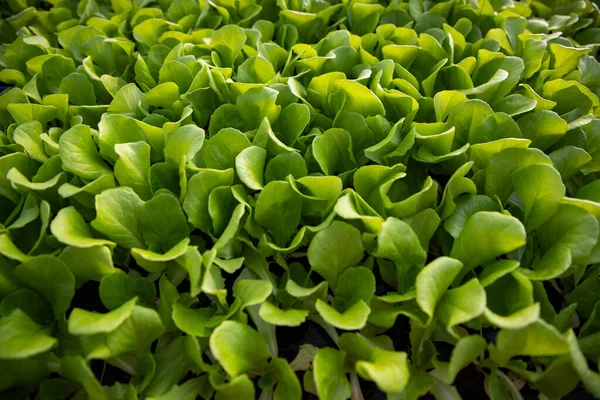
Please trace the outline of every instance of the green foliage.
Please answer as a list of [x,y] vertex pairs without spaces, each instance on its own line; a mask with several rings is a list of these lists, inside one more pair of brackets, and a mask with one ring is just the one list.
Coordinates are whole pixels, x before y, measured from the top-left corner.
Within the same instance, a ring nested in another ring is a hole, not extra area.
[[[559,398],[585,390],[600,398],[600,158],[600,15],[595,1],[431,0],[368,1],[300,0],[8,0],[0,2],[0,177],[0,397],[15,399],[253,399],[298,400],[312,393],[323,399],[370,398],[379,390],[392,399],[481,397],[482,389],[491,399]],[[315,332],[329,337],[313,340]]]

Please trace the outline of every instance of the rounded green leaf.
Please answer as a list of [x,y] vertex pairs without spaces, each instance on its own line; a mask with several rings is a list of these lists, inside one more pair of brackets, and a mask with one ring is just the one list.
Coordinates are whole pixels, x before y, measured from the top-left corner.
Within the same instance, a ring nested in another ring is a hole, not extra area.
[[91,223],[92,227],[124,248],[144,247],[144,242],[138,220],[144,203],[134,191],[128,187],[117,188],[105,190],[95,197],[96,218]]
[[0,318],[0,360],[7,359],[25,359],[47,351],[54,347],[58,342],[56,338],[47,335],[42,327],[38,325],[19,309],[15,309],[10,315]]
[[358,330],[363,328],[366,324],[371,310],[367,304],[362,299],[352,305],[342,312],[340,312],[320,299],[317,299],[315,306],[318,312],[325,322],[337,328],[345,330]]
[[288,243],[289,239],[296,230],[301,217],[302,205],[300,197],[287,181],[273,181],[266,185],[260,193],[256,202],[255,215],[256,221],[261,225],[266,228],[271,235],[276,245],[284,246]]
[[484,312],[486,304],[486,292],[477,279],[474,278],[461,286],[455,289],[448,290],[440,300],[437,313],[440,320],[448,329],[456,325],[467,322],[479,316]]
[[524,224],[528,231],[536,229],[549,219],[555,213],[559,206],[561,199],[566,195],[566,189],[557,170],[552,166],[545,164],[534,164],[517,170],[512,174],[511,178],[514,189],[523,203],[524,211]]
[[251,146],[241,151],[235,158],[235,164],[236,172],[241,181],[249,188],[255,190],[259,190],[263,188],[265,162],[267,154],[266,150],[257,146]]
[[259,309],[259,316],[268,323],[277,326],[286,326],[293,327],[300,326],[306,319],[308,315],[308,310],[301,310],[292,308],[283,310],[266,300]]
[[133,298],[118,308],[105,314],[75,308],[69,317],[68,324],[69,333],[76,336],[111,332],[118,328],[131,314],[136,304],[137,298]]
[[64,170],[72,173],[84,179],[91,180],[97,179],[103,175],[113,173],[110,169],[104,162],[98,153],[98,150],[92,136],[90,127],[86,125],[76,125],[61,135],[59,142],[60,156]]
[[329,282],[330,286],[335,287],[339,275],[346,269],[359,263],[364,254],[364,248],[362,242],[360,231],[349,224],[339,221],[333,221],[328,227],[318,232],[312,240],[308,248],[307,255],[312,269],[321,275]]
[[419,273],[416,280],[416,299],[419,306],[428,316],[430,322],[433,317],[436,308],[440,300],[464,266],[460,261],[447,257],[440,257],[425,266]]
[[451,251],[450,256],[463,262],[466,266],[473,267],[480,265],[501,255],[508,253],[521,247],[526,244],[526,235],[524,227],[518,219],[496,212],[481,211],[474,214],[468,219],[464,228],[454,243]]
[[261,335],[247,325],[234,321],[224,321],[215,329],[210,337],[210,349],[213,355],[223,368],[231,377],[235,377],[247,372],[255,370],[259,370],[265,366],[270,354],[266,343]]
[[331,348],[322,348],[316,355],[313,362],[314,380],[319,398],[326,400],[348,399],[352,393],[350,384],[345,374],[345,353]]
[[564,204],[559,206],[559,208],[549,221],[547,222],[538,229],[538,237],[543,251],[547,251],[551,248],[558,245],[563,245],[570,249],[573,260],[575,262],[588,256],[596,244],[598,239],[599,227],[597,219],[592,215],[583,209],[573,205]]
[[66,312],[69,307],[75,292],[75,278],[67,265],[61,260],[55,257],[48,255],[42,255],[28,260],[17,267],[14,272],[17,277],[27,286],[43,295],[46,300],[50,303],[54,312],[58,316]]

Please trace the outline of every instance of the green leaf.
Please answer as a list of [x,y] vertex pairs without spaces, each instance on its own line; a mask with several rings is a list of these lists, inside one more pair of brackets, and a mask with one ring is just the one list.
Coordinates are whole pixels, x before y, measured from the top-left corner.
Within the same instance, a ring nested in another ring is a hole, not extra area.
[[437,312],[440,320],[448,329],[456,325],[467,322],[479,316],[484,312],[486,303],[486,294],[484,288],[476,278],[474,278],[461,286],[447,291],[440,300]]
[[350,384],[345,374],[345,362],[346,356],[344,352],[329,348],[322,348],[316,355],[313,362],[314,374],[314,380],[319,398],[326,400],[335,399],[349,399],[352,393]]
[[353,153],[351,136],[347,131],[339,128],[333,128],[326,131],[321,135],[317,136],[312,143],[312,151],[315,158],[323,172],[327,175],[345,172],[354,168],[355,164]]
[[572,304],[577,303],[577,309],[581,316],[585,318],[590,317],[597,301],[599,300],[598,295],[600,287],[600,277],[592,275],[581,283],[572,291],[565,296],[567,303]]
[[113,265],[112,254],[111,250],[105,246],[98,246],[86,248],[82,248],[67,246],[61,253],[59,258],[65,262],[75,277],[81,280],[92,280],[99,281],[104,277],[117,271]]
[[19,202],[20,194],[16,189],[12,187],[11,182],[6,176],[11,169],[15,168],[28,178],[32,178],[38,169],[39,165],[36,161],[29,158],[23,153],[17,152],[0,157],[0,194],[15,203]]
[[337,328],[345,330],[356,330],[361,329],[366,325],[370,310],[369,306],[362,300],[360,300],[348,308],[344,312],[340,312],[320,299],[317,299],[315,306],[316,309],[325,322]]
[[139,90],[135,84],[129,83],[119,89],[109,106],[107,112],[112,113],[118,113],[134,117],[139,117],[141,113],[139,107],[144,97],[143,93]]
[[25,313],[36,322],[43,324],[48,322],[52,315],[52,311],[47,301],[39,294],[35,291],[27,288],[22,288],[13,291],[4,298],[0,305],[0,315],[5,317],[11,314],[15,309],[19,309]]
[[236,157],[245,149],[250,146],[250,142],[244,134],[232,128],[227,128],[221,130],[215,135],[205,142],[198,156],[202,165],[208,168],[223,170],[234,167]]
[[172,108],[175,102],[179,100],[179,88],[176,83],[170,82],[164,82],[154,87],[146,92],[143,99],[143,103],[152,106],[160,108],[168,109]]
[[237,175],[242,182],[249,188],[253,190],[260,190],[263,188],[264,178],[264,171],[267,154],[266,150],[257,146],[250,146],[241,151],[235,158],[235,167]]
[[440,257],[425,266],[419,273],[416,279],[416,299],[419,306],[427,315],[430,322],[441,299],[460,272],[463,266],[460,261],[447,257]]
[[518,355],[533,356],[548,356],[565,354],[569,352],[569,346],[567,340],[552,326],[541,320],[539,320],[523,328],[517,329],[503,329],[499,332],[496,340],[496,344],[490,347],[490,358],[501,365],[505,365],[511,358]]
[[569,248],[574,263],[588,256],[596,244],[598,239],[599,226],[596,218],[581,208],[572,205],[562,204],[558,209],[554,215],[543,225],[538,230],[539,241],[543,251],[547,251],[555,246],[562,245]]
[[281,400],[287,399],[298,400],[302,398],[302,390],[298,378],[286,360],[282,358],[273,358],[269,366],[270,366],[276,379],[276,386],[274,392],[274,399]]
[[188,380],[180,385],[175,385],[168,391],[162,395],[153,397],[148,397],[148,399],[157,400],[173,400],[177,399],[186,400],[195,400],[206,385],[205,378],[207,377],[199,377]]
[[18,144],[22,146],[28,156],[35,160],[42,162],[46,161],[48,157],[45,152],[43,143],[40,137],[42,133],[42,125],[37,121],[33,121],[27,123],[21,124],[13,131],[13,140]]
[[589,368],[586,360],[579,347],[577,339],[572,331],[568,331],[566,339],[571,357],[572,367],[576,371],[587,390],[595,396],[600,395],[600,375]]
[[533,164],[515,171],[512,175],[512,184],[516,192],[523,203],[524,211],[524,226],[530,231],[538,228],[552,217],[559,207],[561,199],[565,196],[566,190],[559,173],[552,166],[545,164]]
[[257,56],[253,56],[245,60],[238,68],[237,73],[238,82],[247,83],[269,83],[275,76],[275,72],[271,63],[263,57]]
[[67,94],[69,96],[69,100],[72,104],[80,106],[87,105],[95,105],[97,101],[93,85],[85,74],[74,72],[65,77],[60,83],[59,89],[61,93]]
[[291,236],[296,230],[301,217],[302,205],[300,196],[294,191],[289,183],[284,181],[273,181],[266,185],[260,193],[256,202],[255,217],[257,222],[267,229],[276,244],[280,246],[285,246]]
[[113,273],[102,278],[100,282],[99,293],[102,303],[110,310],[114,310],[122,305],[132,298],[137,296],[140,304],[150,305],[154,304],[156,293],[156,289],[153,282],[148,278],[136,277],[132,275],[127,275],[121,270],[115,270]]
[[452,385],[456,377],[459,372],[478,358],[485,351],[487,344],[483,338],[475,335],[462,337],[456,344],[452,352],[449,362],[442,362],[435,359],[433,361],[437,377],[443,382],[448,385]]
[[57,345],[57,339],[46,334],[46,330],[39,326],[24,313],[20,309],[16,309],[10,315],[0,318],[0,359],[24,359],[48,351]]
[[[534,110],[537,104],[536,100],[521,94],[512,94],[499,100],[493,104],[493,108],[498,112],[505,113],[512,117]],[[526,66],[527,69],[527,63]]]
[[175,260],[182,256],[186,253],[190,239],[187,237],[177,243],[165,253],[159,253],[149,250],[134,248],[131,250],[131,254],[139,266],[150,272],[158,272],[162,271],[168,267],[170,262]]
[[132,143],[116,144],[113,149],[119,157],[114,166],[114,173],[115,177],[121,186],[127,186],[133,189],[141,199],[146,200],[152,198],[152,193],[150,185],[148,181],[148,175],[150,167],[151,149],[147,143],[143,142],[134,142]]
[[517,122],[524,137],[532,141],[532,146],[543,150],[548,149],[551,145],[558,141],[568,130],[567,122],[554,112],[545,110],[541,111],[537,111],[519,119]]
[[210,44],[219,54],[224,65],[222,66],[232,66],[235,59],[245,44],[247,37],[243,29],[235,25],[225,25],[213,33],[211,37]]
[[75,208],[71,206],[60,210],[50,225],[51,232],[60,242],[70,246],[85,248],[101,245],[107,245],[114,248],[115,243],[108,240],[94,238],[83,217],[79,214]]
[[381,390],[389,394],[402,392],[406,387],[410,377],[409,367],[406,353],[384,350],[378,347],[371,341],[359,334],[352,334],[346,333],[341,336],[339,342],[339,347],[349,355],[355,362],[355,367],[359,375],[365,379],[374,381]]
[[87,180],[93,180],[112,172],[103,161],[99,154],[92,136],[89,126],[85,125],[76,125],[61,135],[59,141],[60,155],[63,167],[67,171]]
[[366,323],[370,310],[368,306],[375,292],[375,279],[373,273],[368,269],[364,267],[348,268],[340,274],[334,291],[335,297],[331,306],[317,298],[316,308],[325,321],[337,328],[346,330],[361,329]]
[[194,125],[184,125],[169,134],[166,141],[164,152],[166,161],[170,162],[177,166],[178,166],[183,156],[188,161],[192,160],[194,157],[200,150],[204,142],[205,133],[204,130]]
[[486,318],[494,325],[504,328],[515,329],[521,328],[539,319],[540,308],[539,304],[534,304],[534,296],[532,284],[527,278],[515,271],[505,275],[497,279],[486,287],[487,299],[487,308],[484,314]]
[[444,228],[454,239],[458,238],[470,217],[480,211],[501,211],[498,203],[487,196],[481,195],[465,195],[457,198],[455,202],[456,206],[455,210],[444,222]]
[[564,46],[556,43],[549,44],[549,49],[551,56],[551,66],[555,71],[556,77],[561,77],[566,75],[573,70],[577,68],[579,58],[589,53],[589,49]]
[[265,321],[270,324],[278,326],[286,326],[293,327],[300,326],[306,319],[308,315],[308,310],[301,310],[292,308],[283,310],[266,300],[261,306],[259,310],[259,316]]
[[555,278],[561,275],[571,267],[572,259],[570,249],[566,246],[559,244],[547,250],[540,260],[532,266],[532,269],[520,269],[520,273],[531,280],[547,280]]
[[68,327],[70,333],[78,336],[112,332],[125,322],[131,315],[136,304],[137,299],[133,298],[118,308],[111,311],[105,314],[83,310],[75,307],[69,318]]
[[88,397],[93,400],[100,400],[105,398],[104,389],[98,381],[85,359],[80,356],[68,356],[61,359],[60,366],[60,374],[70,380],[79,383],[84,389]]
[[265,118],[272,124],[277,119],[281,111],[281,106],[276,103],[279,93],[277,90],[267,87],[254,87],[245,92],[244,94],[237,98],[236,105],[246,125],[249,130],[258,128]]
[[301,135],[310,121],[310,110],[308,106],[304,104],[292,103],[283,109],[274,126],[274,130],[278,133],[278,136],[283,143],[288,146],[293,146]]
[[225,170],[200,169],[189,181],[186,195],[183,201],[183,208],[188,217],[188,221],[194,226],[207,233],[212,231],[212,220],[209,213],[209,194],[217,187],[233,185],[234,176],[234,172],[232,168]]
[[501,255],[506,254],[523,246],[526,242],[526,235],[524,227],[516,218],[496,212],[481,211],[472,215],[467,221],[463,229],[453,245],[450,256],[463,262],[466,266],[473,267],[480,265]]
[[420,244],[419,238],[408,224],[396,218],[390,217],[382,224],[382,228],[377,240],[377,249],[373,253],[376,257],[390,259],[399,265],[412,266],[420,266],[424,264],[426,260],[426,253]]
[[511,180],[512,172],[518,169],[534,164],[546,164],[551,165],[552,161],[541,151],[536,149],[518,148],[507,148],[493,155],[489,164],[485,170],[485,194],[491,197],[497,195],[503,203],[508,199],[513,190]]
[[15,274],[25,285],[38,292],[50,303],[55,314],[59,316],[65,313],[69,307],[75,292],[75,279],[68,266],[64,262],[57,258],[49,255],[44,255],[27,260],[15,269]]
[[308,172],[305,160],[303,159],[301,155],[295,152],[285,152],[279,154],[269,161],[265,173],[265,178],[267,182],[278,180],[285,180],[290,174],[295,180],[306,176]]
[[215,329],[210,337],[210,349],[214,356],[228,374],[232,377],[236,377],[244,373],[251,371],[259,371],[266,366],[266,362],[270,355],[268,348],[266,343],[260,334],[248,326],[238,322],[232,321],[224,321]]
[[346,223],[338,221],[333,221],[328,227],[318,232],[312,240],[308,248],[307,256],[312,269],[324,277],[332,287],[335,287],[339,275],[346,269],[359,263],[363,257],[364,249],[360,233],[357,229]]
[[162,193],[157,195],[151,200],[143,204],[141,211],[139,222],[141,232],[147,245],[152,246],[156,246],[165,253],[184,239],[188,237],[189,232],[185,216],[177,198],[170,194]]
[[143,207],[144,203],[131,188],[125,187],[116,188],[105,190],[100,194],[96,196],[96,217],[91,223],[92,227],[120,245],[125,248],[144,247],[142,235],[138,219]]
[[[90,313],[81,309],[73,323],[69,322],[69,331],[80,336],[81,345],[88,358],[106,359],[128,354],[142,353],[148,351],[151,343],[164,333],[165,329],[157,312],[152,309],[135,305],[125,319],[115,317],[110,318],[105,315],[113,315],[118,309],[106,314]],[[108,325],[98,324],[98,320],[108,318]],[[91,325],[91,329],[81,327],[91,321],[95,321]],[[70,320],[74,317],[71,315]]]

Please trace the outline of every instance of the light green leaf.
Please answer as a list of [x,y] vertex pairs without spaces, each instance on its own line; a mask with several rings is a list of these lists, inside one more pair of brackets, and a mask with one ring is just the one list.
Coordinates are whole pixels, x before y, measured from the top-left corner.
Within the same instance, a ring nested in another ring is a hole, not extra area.
[[341,399],[349,399],[352,393],[350,384],[345,374],[345,353],[331,348],[322,348],[316,355],[313,362],[314,374],[314,379],[319,398],[326,400]]
[[13,132],[13,139],[17,144],[21,145],[29,157],[40,162],[47,161],[48,157],[44,149],[43,143],[40,137],[42,133],[42,125],[37,120],[19,125]]
[[209,213],[209,197],[211,192],[216,188],[222,186],[233,186],[234,172],[232,168],[225,170],[201,169],[189,180],[186,195],[183,201],[183,208],[188,217],[188,221],[197,228],[207,233],[212,232],[212,220]]
[[550,218],[556,211],[560,204],[560,200],[566,195],[566,190],[559,173],[552,166],[545,164],[533,164],[515,171],[512,175],[512,183],[516,192],[523,203],[524,209],[524,224],[529,231],[537,229]]
[[133,298],[118,308],[104,314],[96,312],[92,312],[78,308],[74,309],[69,318],[68,327],[70,333],[77,336],[111,332],[115,330],[130,317],[136,304],[137,298]]
[[547,251],[551,248],[558,245],[563,245],[570,249],[573,262],[577,262],[582,259],[588,256],[596,244],[598,239],[599,228],[597,219],[586,211],[576,206],[567,204],[562,204],[551,218],[543,225],[538,230],[538,235],[542,250]]
[[447,257],[440,257],[425,266],[419,273],[416,280],[416,299],[419,306],[427,315],[431,322],[436,308],[440,300],[462,269],[463,265],[460,261]]
[[266,185],[260,193],[256,202],[255,214],[255,218],[258,223],[265,227],[272,237],[276,245],[283,246],[287,245],[289,239],[296,230],[301,218],[302,204],[300,197],[287,181],[273,181]]
[[460,371],[478,358],[485,351],[487,344],[483,337],[472,335],[460,338],[452,351],[452,353],[449,362],[443,362],[436,359],[433,360],[437,377],[443,382],[448,385],[451,385]]
[[267,155],[267,151],[261,147],[255,146],[251,146],[241,151],[235,158],[235,166],[236,172],[240,180],[249,188],[253,190],[260,190],[263,188],[265,163]]
[[57,258],[49,255],[42,255],[28,260],[24,262],[15,269],[15,275],[27,286],[43,295],[44,297],[51,305],[55,315],[59,316],[65,313],[69,307],[75,292],[75,279],[69,268],[64,262]]
[[146,142],[134,142],[132,143],[115,144],[114,151],[119,157],[115,164],[114,169],[115,177],[121,186],[126,186],[132,188],[142,200],[147,200],[152,197],[152,193],[148,179],[148,174],[150,167],[150,158],[151,148]]
[[452,246],[451,257],[455,258],[463,262],[467,267],[474,267],[482,264],[504,254],[508,253],[521,247],[526,244],[526,235],[524,227],[516,218],[496,212],[481,211],[474,214],[469,218],[460,234]]
[[200,150],[203,145],[205,134],[204,130],[194,125],[184,125],[169,134],[166,141],[164,152],[166,161],[170,162],[179,167],[182,157],[185,157],[187,161],[191,161]]
[[331,287],[335,287],[339,275],[346,269],[359,263],[363,257],[364,249],[360,233],[357,229],[346,223],[338,221],[333,221],[328,227],[318,232],[312,240],[308,248],[307,256],[312,269],[324,277],[329,283]]
[[511,358],[518,355],[531,356],[548,356],[565,354],[569,352],[569,346],[567,340],[552,326],[542,320],[540,320],[520,329],[503,329],[499,332],[496,340],[496,344],[490,347],[490,358],[501,365],[505,365]]
[[93,180],[112,172],[103,161],[99,154],[92,136],[90,127],[86,125],[76,125],[61,135],[59,141],[60,155],[63,167],[67,171],[87,180]]
[[408,224],[396,218],[390,217],[382,224],[382,228],[377,239],[377,248],[373,253],[376,257],[389,259],[400,265],[411,266],[420,266],[424,264],[426,260],[426,252],[421,246],[417,235]]
[[67,246],[61,253],[59,258],[65,262],[75,277],[82,280],[92,280],[99,281],[104,277],[117,271],[113,265],[112,254],[111,250],[105,246],[98,246],[86,248],[82,248]]
[[270,355],[267,345],[261,335],[247,325],[234,321],[224,321],[215,329],[210,337],[210,346],[211,352],[224,369],[231,377],[235,377],[250,371],[259,371],[266,366],[266,362]]
[[265,321],[270,324],[278,326],[286,326],[293,327],[300,326],[306,319],[308,315],[308,310],[301,310],[292,308],[288,309],[281,309],[267,300],[261,306],[259,310],[259,316]]
[[0,359],[24,359],[47,351],[53,348],[57,343],[57,339],[46,334],[46,330],[39,326],[22,311],[16,308],[10,315],[0,318]]
[[162,193],[157,195],[151,200],[143,204],[139,218],[139,227],[145,241],[148,246],[156,246],[163,252],[167,252],[184,239],[188,237],[189,231],[186,219],[178,199],[170,194]]
[[60,210],[50,225],[51,232],[60,242],[70,246],[84,248],[102,245],[107,245],[114,248],[115,243],[108,240],[94,238],[83,217],[79,214],[75,208],[71,206]]
[[144,243],[141,229],[139,225],[138,219],[143,207],[144,203],[130,187],[121,187],[105,190],[95,198],[97,215],[91,223],[92,227],[108,237],[124,248],[144,247]]
[[484,289],[476,278],[474,278],[456,289],[452,289],[447,291],[440,300],[437,313],[440,320],[448,329],[456,325],[467,322],[479,316],[484,312],[486,304],[486,294]]

